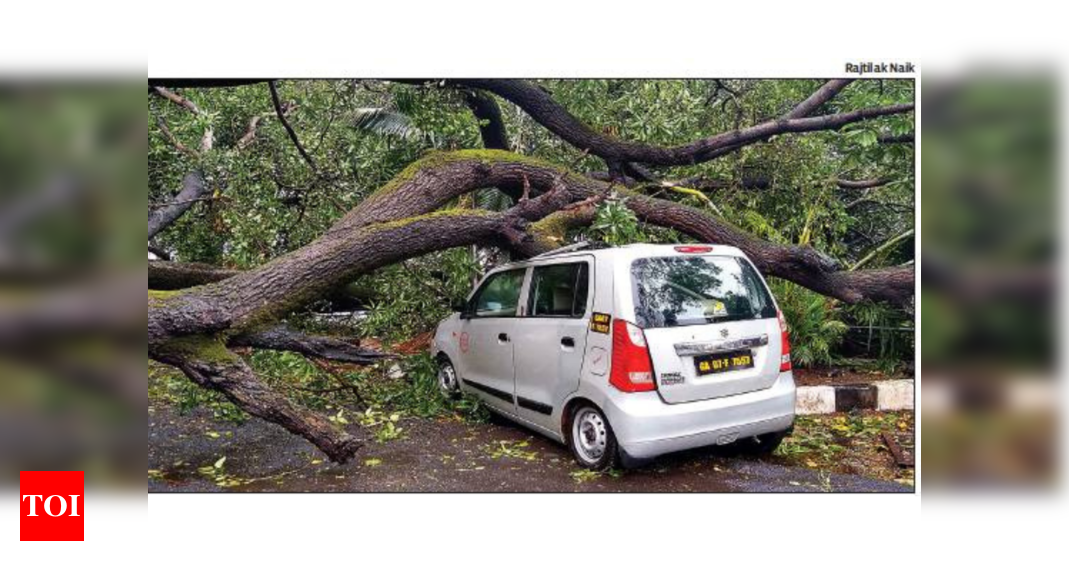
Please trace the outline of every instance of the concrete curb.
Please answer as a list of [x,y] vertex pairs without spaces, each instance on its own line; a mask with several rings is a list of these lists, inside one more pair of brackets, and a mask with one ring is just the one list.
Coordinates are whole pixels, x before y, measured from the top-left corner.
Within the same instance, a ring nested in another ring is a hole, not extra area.
[[901,380],[879,381],[868,384],[838,385],[830,386],[797,386],[796,413],[800,415],[825,414],[865,409],[885,411],[914,410],[914,382],[911,378]]

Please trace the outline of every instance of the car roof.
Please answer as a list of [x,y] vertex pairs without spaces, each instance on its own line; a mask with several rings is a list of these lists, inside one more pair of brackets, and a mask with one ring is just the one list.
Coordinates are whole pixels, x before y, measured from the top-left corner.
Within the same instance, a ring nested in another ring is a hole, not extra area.
[[[745,257],[744,253],[736,247],[719,244],[658,244],[639,243],[621,246],[593,249],[580,248],[574,251],[561,253],[553,253],[542,256],[537,256],[521,261],[507,263],[493,270],[496,271],[566,260],[583,256],[604,256],[616,259],[631,259],[670,256],[722,256]],[[678,251],[678,247],[700,246],[712,248],[709,252],[689,254]]]

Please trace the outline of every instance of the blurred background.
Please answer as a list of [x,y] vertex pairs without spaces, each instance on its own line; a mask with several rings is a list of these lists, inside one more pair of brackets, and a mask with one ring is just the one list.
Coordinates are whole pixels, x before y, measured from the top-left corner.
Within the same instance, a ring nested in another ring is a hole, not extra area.
[[924,491],[1055,490],[1059,483],[1059,408],[1063,398],[1058,371],[1059,175],[1059,88],[1053,73],[1044,71],[1018,72],[980,68],[954,75],[925,74],[922,80],[921,309],[922,484]]
[[146,131],[142,95],[131,82],[116,81],[75,85],[8,82],[0,83],[0,488],[17,487],[19,470],[85,470],[87,487],[144,487],[146,396],[144,347],[146,308],[143,242]]

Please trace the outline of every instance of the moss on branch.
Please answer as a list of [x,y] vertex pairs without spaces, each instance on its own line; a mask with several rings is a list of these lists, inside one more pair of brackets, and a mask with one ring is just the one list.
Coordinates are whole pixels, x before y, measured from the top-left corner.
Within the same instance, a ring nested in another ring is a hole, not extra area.
[[189,335],[171,338],[157,348],[158,352],[169,358],[184,360],[195,360],[211,364],[235,362],[239,357],[227,348],[223,337],[211,335]]
[[527,157],[510,151],[493,149],[474,149],[472,150],[444,151],[432,151],[407,166],[388,182],[370,196],[365,203],[381,199],[397,191],[424,173],[462,162],[475,162],[488,164],[501,163],[514,163],[554,170],[560,172],[565,172],[564,168],[543,160]]

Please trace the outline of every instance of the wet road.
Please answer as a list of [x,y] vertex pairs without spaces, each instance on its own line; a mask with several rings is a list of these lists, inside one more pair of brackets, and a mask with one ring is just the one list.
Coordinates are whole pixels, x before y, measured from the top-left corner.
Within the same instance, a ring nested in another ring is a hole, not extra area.
[[365,446],[348,465],[331,465],[312,445],[274,425],[254,419],[240,425],[214,419],[210,411],[199,409],[183,417],[168,406],[154,405],[150,408],[148,432],[148,492],[203,492],[226,491],[267,492],[912,492],[913,488],[898,483],[773,464],[735,456],[720,448],[696,450],[664,457],[640,469],[599,475],[579,469],[565,447],[500,420],[485,424],[402,418],[403,438],[381,444],[357,425],[346,426],[368,440]]

